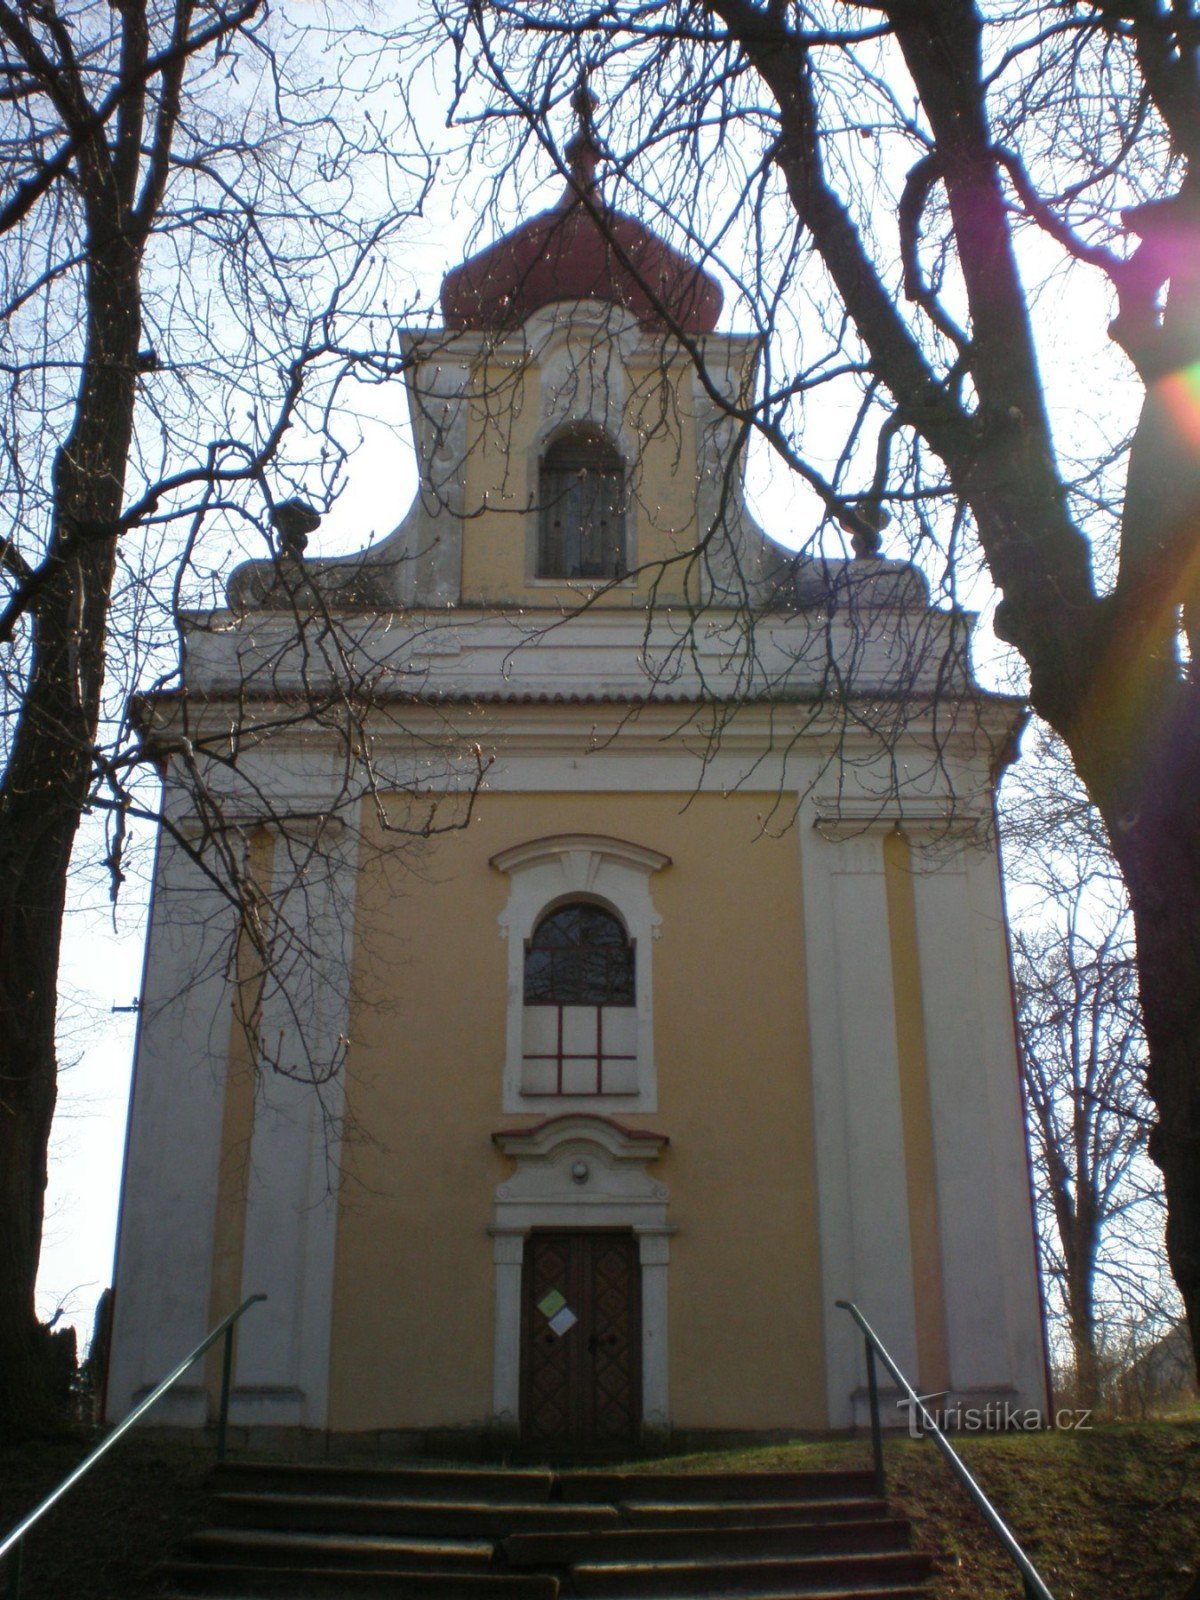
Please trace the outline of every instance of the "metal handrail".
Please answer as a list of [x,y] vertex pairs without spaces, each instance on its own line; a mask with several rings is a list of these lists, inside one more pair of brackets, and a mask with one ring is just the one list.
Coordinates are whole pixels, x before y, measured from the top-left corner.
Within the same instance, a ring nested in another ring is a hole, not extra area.
[[856,1305],[849,1301],[837,1300],[835,1305],[850,1314],[863,1332],[866,1354],[875,1478],[881,1494],[885,1488],[882,1435],[875,1361],[876,1354],[905,1393],[908,1403],[914,1407],[923,1432],[928,1434],[979,1509],[985,1521],[1016,1565],[1023,1577],[1026,1600],[1054,1600],[1051,1592],[1011,1532],[937,1424],[934,1418],[898,1367]]
[[232,1371],[232,1345],[234,1325],[253,1304],[267,1299],[266,1294],[258,1293],[250,1296],[211,1331],[199,1345],[131,1411],[69,1475],[0,1541],[0,1572],[8,1559],[7,1600],[16,1600],[20,1593],[25,1536],[41,1519],[133,1425],[169,1389],[224,1335],[221,1394],[217,1429],[217,1460],[225,1458],[228,1412]]

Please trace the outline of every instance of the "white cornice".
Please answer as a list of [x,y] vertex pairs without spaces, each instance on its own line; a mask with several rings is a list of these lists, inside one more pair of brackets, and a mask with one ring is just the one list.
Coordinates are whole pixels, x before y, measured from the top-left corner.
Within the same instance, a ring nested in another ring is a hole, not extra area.
[[[1019,700],[989,696],[958,703],[956,727],[948,731],[940,708],[933,704],[881,705],[877,720],[864,712],[866,702],[755,702],[736,707],[684,700],[626,704],[608,700],[525,699],[439,702],[396,698],[360,712],[375,751],[401,751],[414,742],[446,752],[465,743],[486,745],[503,740],[506,751],[565,750],[592,757],[617,740],[624,752],[643,748],[664,754],[665,739],[679,758],[694,760],[715,741],[723,752],[776,751],[794,756],[801,740],[804,753],[817,761],[832,759],[836,753],[865,755],[876,749],[916,746],[969,760],[1005,742],[1023,712]],[[297,706],[287,702],[219,694],[147,701],[146,734],[168,735],[163,757],[175,753],[170,739],[186,709],[188,737],[194,747],[215,737],[225,747],[235,738],[247,748],[306,751],[322,745],[339,746],[339,731],[297,721]]]
[[364,684],[375,698],[481,699],[710,700],[715,702],[819,700],[834,672],[846,698],[932,700],[951,706],[978,696],[956,642],[960,620],[940,611],[891,609],[759,617],[751,631],[736,611],[714,611],[695,617],[673,611],[652,617],[634,608],[600,607],[563,618],[551,612],[426,611],[385,616],[350,612],[340,618],[337,657],[326,662],[292,616],[268,612],[213,618],[186,636],[186,680],[192,692],[246,699],[262,688],[274,694],[334,692],[336,682]]
[[907,795],[902,792],[884,796],[831,796],[818,794],[814,800],[813,827],[830,843],[874,832],[890,833],[898,829],[971,836],[991,823],[990,790],[965,795]]
[[726,352],[755,355],[764,342],[761,335],[743,331],[717,332],[691,337],[689,352],[665,330],[646,330],[629,313],[605,301],[561,301],[535,310],[523,325],[509,331],[479,330],[454,330],[436,326],[402,328],[399,332],[402,348],[410,363],[446,361],[471,363],[488,354],[502,360],[522,360],[550,339],[564,334],[578,341],[594,340],[597,335],[620,338],[628,357],[649,357],[661,362],[665,341],[675,347],[680,358],[692,359],[691,350],[697,351],[702,362],[713,352],[728,359]]

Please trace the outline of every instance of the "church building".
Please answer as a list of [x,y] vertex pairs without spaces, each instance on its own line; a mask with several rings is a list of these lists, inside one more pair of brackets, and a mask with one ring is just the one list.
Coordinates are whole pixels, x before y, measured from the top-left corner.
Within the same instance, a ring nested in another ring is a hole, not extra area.
[[[267,1295],[240,1323],[231,1417],[237,1425],[371,1437],[393,1449],[514,1447],[555,1457],[845,1428],[865,1418],[862,1342],[836,1300],[856,1301],[917,1387],[956,1403],[1047,1409],[1045,1360],[992,790],[1019,727],[1019,704],[981,691],[970,673],[962,614],[935,606],[917,568],[883,556],[864,512],[851,559],[798,558],[757,527],[742,498],[746,409],[755,388],[757,340],[718,328],[723,293],[707,270],[604,201],[585,103],[563,200],[455,268],[442,284],[443,325],[405,334],[406,374],[421,485],[397,531],[355,557],[311,558],[284,515],[279,556],[233,572],[225,608],[188,618],[184,687],[140,706],[145,740],[161,759],[169,824],[159,843],[119,1232],[108,1408],[118,1417],[247,1294]],[[160,1420],[200,1426],[214,1407],[216,1369],[163,1403]]]

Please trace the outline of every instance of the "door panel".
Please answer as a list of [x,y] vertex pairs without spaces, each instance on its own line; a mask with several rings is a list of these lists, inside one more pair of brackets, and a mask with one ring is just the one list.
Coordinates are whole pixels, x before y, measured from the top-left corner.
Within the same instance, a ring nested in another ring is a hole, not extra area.
[[584,1452],[627,1449],[638,1444],[640,1430],[640,1272],[633,1233],[596,1231],[533,1233],[527,1239],[523,1278],[521,1437],[526,1444]]

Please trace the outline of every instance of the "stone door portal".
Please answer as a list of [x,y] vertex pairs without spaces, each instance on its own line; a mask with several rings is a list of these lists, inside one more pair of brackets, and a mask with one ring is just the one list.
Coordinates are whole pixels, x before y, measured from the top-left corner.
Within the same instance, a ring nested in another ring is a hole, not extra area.
[[525,1446],[582,1454],[626,1451],[639,1443],[641,1427],[641,1365],[640,1271],[636,1241],[631,1231],[532,1232],[525,1244],[522,1305],[521,1439]]

